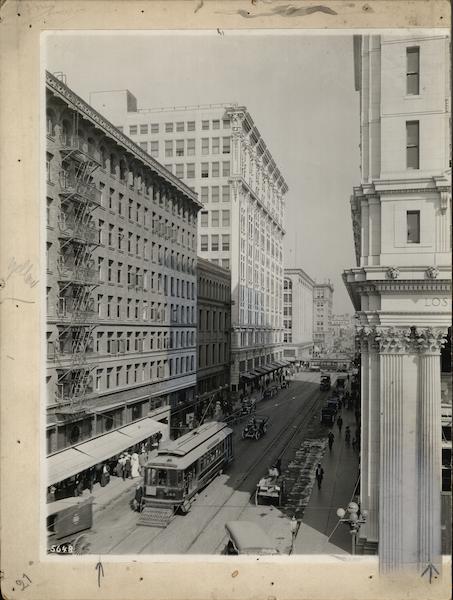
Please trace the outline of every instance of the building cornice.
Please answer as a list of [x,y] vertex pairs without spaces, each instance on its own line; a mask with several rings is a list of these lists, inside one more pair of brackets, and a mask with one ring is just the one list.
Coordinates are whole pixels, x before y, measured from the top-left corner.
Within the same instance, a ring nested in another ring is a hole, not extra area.
[[46,70],[46,85],[53,93],[61,98],[73,109],[80,113],[115,141],[126,149],[164,180],[178,191],[187,197],[200,209],[204,206],[198,199],[198,195],[188,187],[179,179],[167,170],[157,161],[145,152],[129,138],[122,133],[111,123],[82,99],[66,85]]

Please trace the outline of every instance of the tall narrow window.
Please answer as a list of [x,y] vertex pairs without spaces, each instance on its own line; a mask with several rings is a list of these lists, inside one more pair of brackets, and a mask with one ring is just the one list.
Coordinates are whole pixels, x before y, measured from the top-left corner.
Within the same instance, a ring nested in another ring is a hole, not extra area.
[[419,78],[420,56],[420,47],[411,47],[406,49],[407,63],[406,86],[406,91],[407,95],[419,95]]
[[406,121],[406,159],[408,169],[419,169],[419,121]]
[[420,243],[420,211],[407,211],[407,243]]

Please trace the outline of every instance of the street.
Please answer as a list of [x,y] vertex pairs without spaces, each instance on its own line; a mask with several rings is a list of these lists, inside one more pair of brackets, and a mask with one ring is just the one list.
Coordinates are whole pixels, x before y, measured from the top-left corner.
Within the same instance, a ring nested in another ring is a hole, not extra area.
[[[296,375],[289,388],[280,391],[277,397],[257,403],[257,414],[270,416],[269,432],[260,440],[241,440],[241,433],[245,420],[234,426],[234,437],[235,459],[228,471],[219,476],[199,494],[188,516],[177,515],[165,529],[136,525],[139,515],[132,511],[129,504],[133,494],[133,489],[124,494],[96,516],[91,537],[91,552],[117,554],[219,554],[223,551],[226,541],[224,525],[228,520],[248,520],[257,522],[269,535],[280,552],[287,553],[291,550],[291,534],[289,522],[293,515],[300,516],[301,499],[308,501],[313,479],[306,476],[307,466],[311,469],[325,449],[325,440],[327,429],[319,424],[319,413],[327,393],[319,391],[319,373],[302,372]],[[266,505],[255,506],[254,492],[258,481],[278,457],[282,458],[283,473],[288,475],[288,498],[285,507]],[[304,483],[304,490],[300,489],[300,478]],[[313,441],[303,444],[307,438]],[[302,469],[300,463],[301,456],[303,460]],[[293,487],[296,493],[290,494]]]

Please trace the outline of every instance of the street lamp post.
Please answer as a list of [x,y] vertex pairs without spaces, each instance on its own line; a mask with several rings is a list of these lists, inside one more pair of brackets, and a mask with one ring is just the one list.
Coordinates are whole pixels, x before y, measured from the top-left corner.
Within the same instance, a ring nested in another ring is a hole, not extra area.
[[357,536],[360,530],[361,525],[365,523],[368,515],[366,510],[359,512],[359,508],[358,504],[354,502],[350,502],[346,510],[342,508],[337,508],[337,515],[340,519],[340,522],[347,524],[349,526],[352,539],[352,555],[356,555],[356,548]]

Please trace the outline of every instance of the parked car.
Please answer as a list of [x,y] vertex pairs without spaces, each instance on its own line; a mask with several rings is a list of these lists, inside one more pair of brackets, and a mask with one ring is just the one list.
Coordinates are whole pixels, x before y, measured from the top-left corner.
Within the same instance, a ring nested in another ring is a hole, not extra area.
[[329,407],[324,407],[321,411],[321,420],[320,418],[321,423],[331,426],[333,426],[335,422],[336,410],[333,409]]
[[322,375],[320,381],[320,390],[323,391],[329,390],[331,386],[331,379],[330,375]]
[[225,524],[225,528],[228,535],[229,540],[223,554],[232,555],[273,555],[278,554],[278,551],[268,536],[257,524],[247,521],[231,521]]

